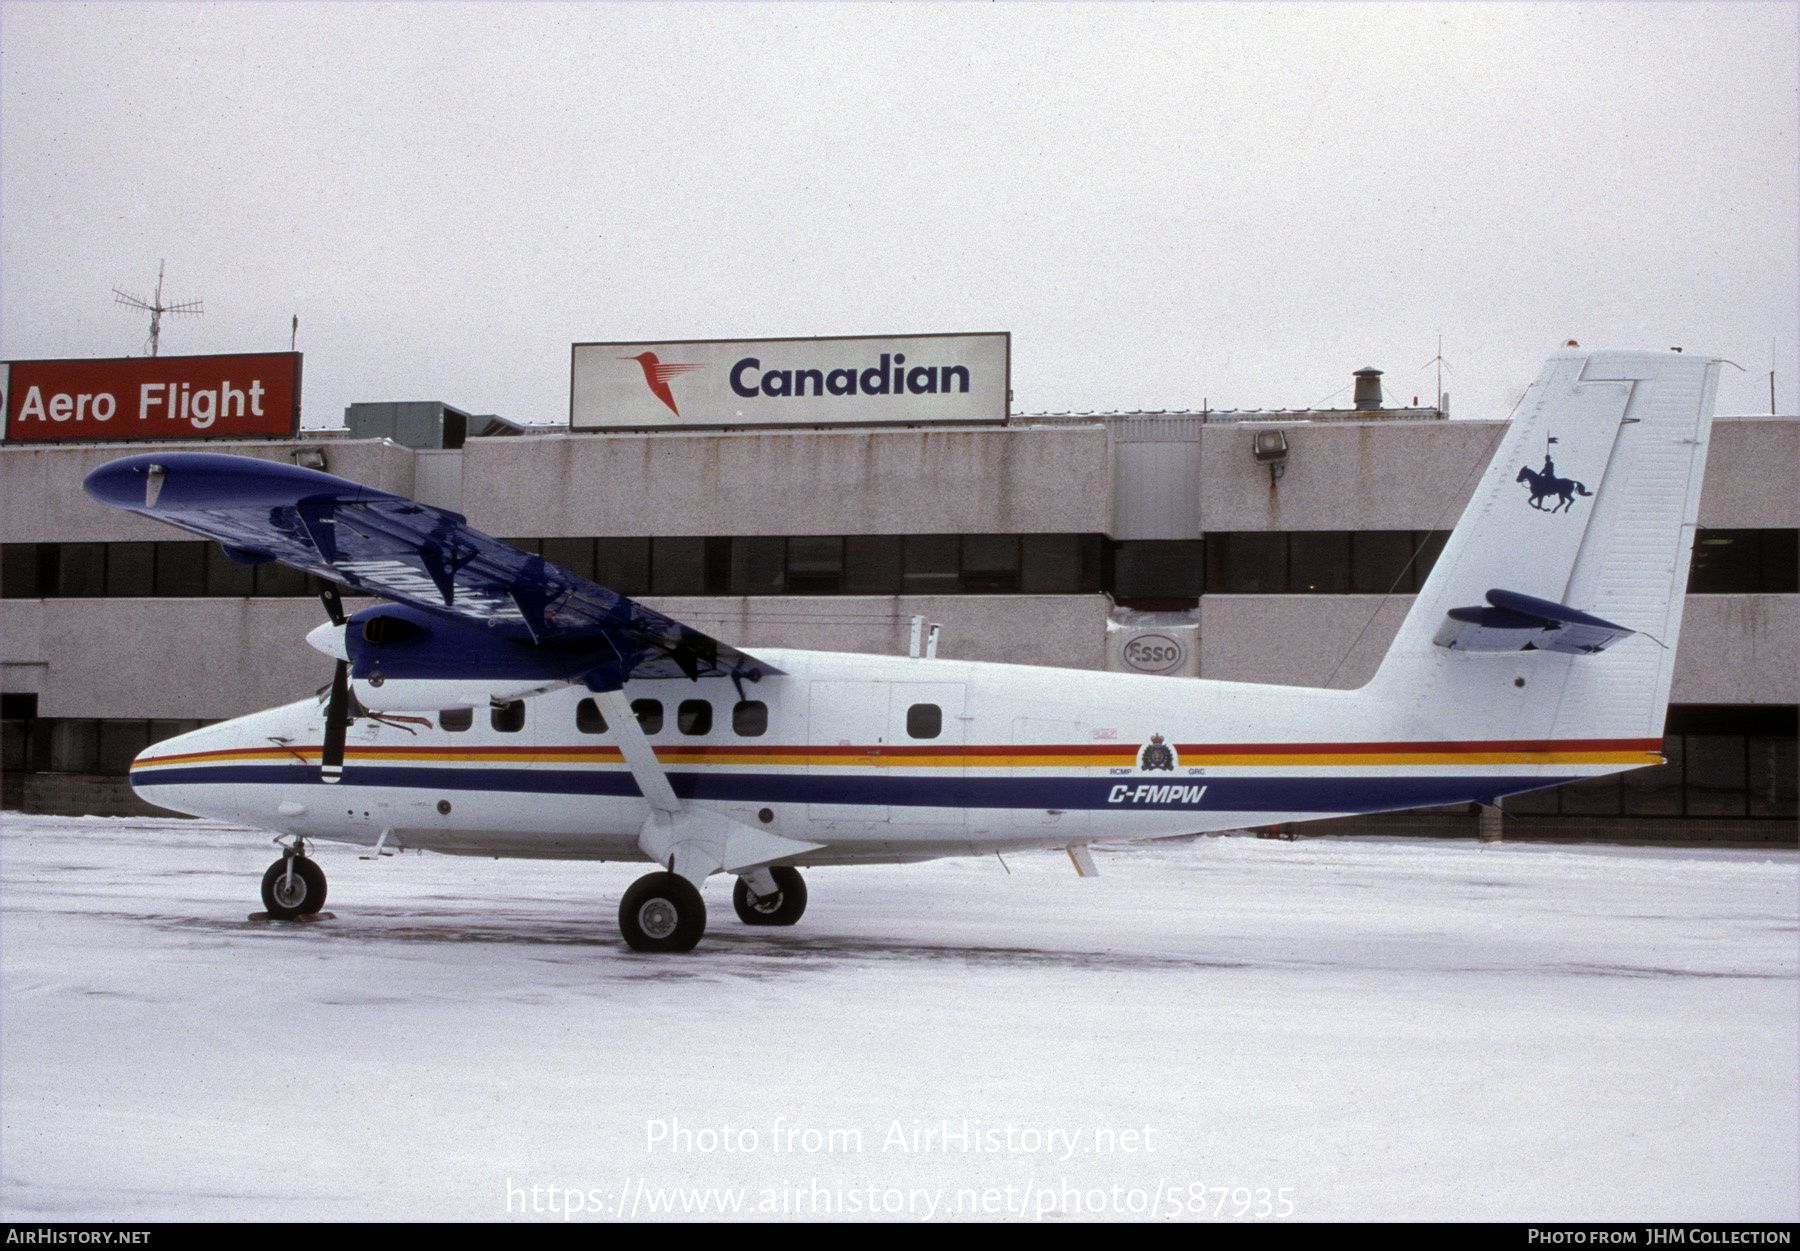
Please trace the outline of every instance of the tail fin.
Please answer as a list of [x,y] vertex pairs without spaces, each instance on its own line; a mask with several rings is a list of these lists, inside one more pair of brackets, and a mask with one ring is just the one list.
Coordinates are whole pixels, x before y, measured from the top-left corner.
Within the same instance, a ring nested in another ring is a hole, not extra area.
[[[1529,392],[1367,691],[1403,713],[1423,735],[1441,739],[1644,740],[1661,737],[1721,361],[1675,353],[1568,350],[1554,354]],[[1542,649],[1466,652],[1445,645],[1444,624],[1452,611],[1547,600],[1539,623],[1554,633],[1572,618],[1549,611],[1561,606],[1621,628],[1589,654]]]

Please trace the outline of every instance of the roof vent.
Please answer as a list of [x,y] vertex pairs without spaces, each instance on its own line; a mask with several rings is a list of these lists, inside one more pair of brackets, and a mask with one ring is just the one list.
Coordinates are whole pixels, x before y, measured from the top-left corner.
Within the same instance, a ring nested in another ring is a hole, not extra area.
[[1354,372],[1355,381],[1354,406],[1355,410],[1378,410],[1384,407],[1380,379],[1383,371],[1370,367],[1365,367]]

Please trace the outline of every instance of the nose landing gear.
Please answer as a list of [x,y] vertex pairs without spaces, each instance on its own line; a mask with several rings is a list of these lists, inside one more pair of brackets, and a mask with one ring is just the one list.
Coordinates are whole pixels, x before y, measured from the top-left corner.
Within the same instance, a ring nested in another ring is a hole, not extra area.
[[326,900],[327,885],[324,873],[305,853],[304,843],[297,839],[291,847],[285,849],[283,857],[270,866],[262,880],[261,895],[269,916],[274,919],[289,920],[321,911]]

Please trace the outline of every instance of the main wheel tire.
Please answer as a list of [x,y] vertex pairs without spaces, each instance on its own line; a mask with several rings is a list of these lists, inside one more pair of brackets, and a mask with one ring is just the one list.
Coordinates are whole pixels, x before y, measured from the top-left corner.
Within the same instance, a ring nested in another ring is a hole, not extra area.
[[287,871],[289,858],[285,857],[270,866],[262,879],[261,894],[270,917],[284,920],[319,912],[324,906],[327,890],[326,876],[314,861],[297,855],[293,859],[293,870],[291,882]]
[[801,873],[792,867],[780,866],[769,869],[778,889],[773,896],[758,898],[752,894],[742,878],[737,880],[733,893],[733,904],[739,918],[744,924],[762,926],[791,926],[801,919],[807,905],[807,892]]
[[620,930],[632,950],[647,952],[688,952],[696,946],[705,933],[706,913],[700,893],[688,880],[673,872],[660,872],[647,875],[635,881],[622,898],[619,911]]

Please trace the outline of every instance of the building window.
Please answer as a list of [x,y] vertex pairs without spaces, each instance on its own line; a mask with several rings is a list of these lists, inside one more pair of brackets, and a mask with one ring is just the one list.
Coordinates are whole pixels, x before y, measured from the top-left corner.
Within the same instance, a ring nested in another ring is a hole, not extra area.
[[1800,590],[1800,529],[1731,530],[1703,528],[1696,535],[1687,589],[1689,593],[1706,594],[1741,593],[1790,594]]
[[[254,592],[255,566],[234,560],[220,543],[208,543],[204,545],[205,557],[205,594],[209,596],[239,598],[250,597]],[[109,555],[109,586],[112,565],[117,559],[117,550],[123,544],[114,544]]]
[[786,538],[775,537],[735,537],[730,540],[730,595],[760,595],[779,594],[787,591],[786,570]]
[[581,734],[601,734],[607,731],[607,724],[594,699],[585,697],[578,703],[576,711],[576,728]]
[[786,578],[788,590],[797,594],[838,593],[842,589],[844,570],[844,539],[839,536],[795,536],[787,539]]
[[1290,535],[1288,574],[1288,589],[1301,593],[1345,593],[1351,590],[1353,579],[1351,534],[1347,532],[1295,532]]
[[96,597],[105,593],[105,543],[64,543],[55,545],[54,595],[61,597]]
[[901,536],[885,535],[854,535],[845,537],[845,568],[843,588],[845,593],[889,596],[899,594],[902,586],[903,540]]
[[1800,809],[1795,793],[1800,789],[1800,755],[1795,746],[1800,717],[1794,706],[1749,705],[1745,706],[1671,705],[1662,750],[1664,764],[1507,797],[1503,805],[1509,814],[1520,817],[1621,815],[1627,817],[1792,819]]
[[502,704],[492,704],[490,711],[490,721],[493,729],[502,733],[518,733],[524,728],[526,716],[526,705],[524,700],[515,700]]
[[1347,593],[1363,594],[1414,593],[1422,586],[1448,538],[1448,531],[1267,532],[1217,532],[1207,535],[1207,592],[1215,594],[1318,594]]
[[595,540],[591,538],[546,538],[542,540],[541,555],[548,562],[589,581],[595,581]]
[[1192,607],[1206,587],[1205,579],[1209,558],[1206,542],[1198,540],[1141,540],[1118,542],[1112,550],[1112,594],[1118,602],[1151,607],[1166,604],[1171,607]]
[[765,734],[768,726],[768,711],[766,703],[759,701],[740,701],[734,705],[732,719],[734,734],[745,737],[757,737]]
[[700,595],[705,593],[705,539],[694,537],[653,538],[650,543],[650,593],[657,595]]
[[994,535],[963,535],[962,544],[963,591],[970,593],[995,592],[1017,592],[1021,587],[1021,553],[1019,536],[1011,534]]
[[650,593],[650,540],[646,538],[599,538],[595,540],[595,582],[622,595],[633,597]]
[[712,707],[709,701],[702,699],[683,700],[677,707],[677,728],[683,735],[694,736],[704,735],[711,731],[713,718]]
[[954,594],[961,590],[959,535],[908,535],[903,538],[902,592],[909,595]]

